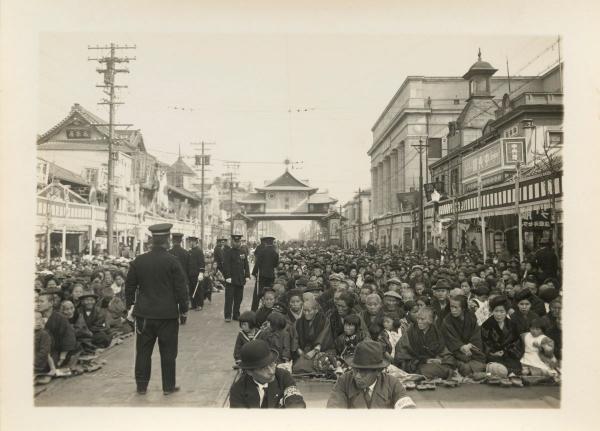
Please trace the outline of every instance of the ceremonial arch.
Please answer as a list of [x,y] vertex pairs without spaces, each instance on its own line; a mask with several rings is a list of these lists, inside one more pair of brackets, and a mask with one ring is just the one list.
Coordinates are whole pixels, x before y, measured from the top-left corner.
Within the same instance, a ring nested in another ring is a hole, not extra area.
[[262,221],[309,220],[318,222],[321,232],[321,237],[331,244],[339,244],[341,240],[341,233],[340,224],[344,219],[335,209],[336,199],[332,197],[326,192],[319,192],[317,188],[295,178],[286,168],[285,172],[276,179],[261,187],[255,187],[255,191],[236,201],[242,210],[232,217],[233,227],[233,232],[244,235],[249,241],[255,241],[265,234],[260,228]]

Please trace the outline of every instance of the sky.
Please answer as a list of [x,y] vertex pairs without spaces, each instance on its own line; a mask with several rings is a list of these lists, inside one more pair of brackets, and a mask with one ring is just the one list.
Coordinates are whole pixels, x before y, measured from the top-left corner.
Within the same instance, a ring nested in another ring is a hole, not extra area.
[[[99,50],[88,50],[88,45],[125,44],[137,46],[119,53],[137,58],[128,65],[130,73],[117,75],[117,83],[129,87],[119,91],[121,104],[117,110],[116,122],[132,124],[142,131],[147,150],[164,162],[173,163],[180,150],[183,156],[193,156],[195,149],[190,143],[203,141],[216,143],[208,147],[214,162],[208,176],[225,173],[224,161],[239,161],[238,179],[260,185],[281,175],[285,158],[298,163],[292,166],[292,174],[337,198],[340,205],[349,200],[357,189],[370,187],[370,159],[366,154],[372,143],[372,126],[407,76],[462,76],[477,59],[477,50],[481,47],[483,58],[498,69],[497,75],[506,75],[506,62],[508,58],[511,75],[538,75],[558,59],[557,48],[546,49],[556,41],[556,35],[534,36],[447,35],[426,37],[422,35],[231,34],[167,33],[45,33],[40,37],[39,68],[39,104],[38,133],[43,133],[66,116],[75,101],[103,118],[108,118],[107,105],[97,105],[103,96],[96,84],[101,82],[97,61],[88,61],[88,57],[98,57]],[[293,235],[303,224],[286,223],[286,230]]]

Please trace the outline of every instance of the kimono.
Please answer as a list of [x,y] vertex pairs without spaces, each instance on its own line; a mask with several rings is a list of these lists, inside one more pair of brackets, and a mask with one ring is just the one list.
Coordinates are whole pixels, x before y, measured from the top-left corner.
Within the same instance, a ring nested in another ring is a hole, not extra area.
[[344,333],[337,337],[334,344],[337,355],[343,359],[349,357],[354,356],[356,345],[363,339],[362,334],[358,333],[349,336]]
[[275,330],[271,327],[267,327],[258,334],[257,334],[256,338],[266,341],[271,349],[277,351],[279,355],[278,359],[278,363],[283,363],[289,361],[291,358],[291,338],[289,332],[285,328],[281,330]]
[[370,315],[367,311],[361,312],[360,316],[362,320],[361,324],[364,322],[367,329],[374,323],[379,324],[381,327],[383,322],[384,312],[382,307],[377,313],[375,316]]
[[[481,371],[485,369],[486,356],[483,352],[483,348],[480,328],[477,323],[477,319],[472,311],[464,311],[461,317],[455,317],[450,314],[446,316],[442,322],[441,327],[447,349],[448,349],[457,362],[460,374],[464,376],[470,375],[474,372]],[[463,345],[470,344],[474,346],[471,350],[471,356],[465,355],[460,349]]]
[[[481,328],[481,333],[484,351],[488,363],[495,362],[503,365],[512,373],[520,372],[521,368],[520,360],[523,354],[523,344],[517,326],[508,318],[504,320],[504,327],[501,329],[493,316],[490,316],[484,323]],[[500,356],[491,356],[491,353],[496,352],[502,350],[504,355]]]
[[318,343],[319,337],[323,335],[322,333],[326,328],[326,318],[322,311],[318,311],[315,315],[312,320],[306,320],[304,316],[303,316],[295,322],[295,327],[298,338],[298,347],[305,352],[312,350]]
[[95,307],[88,314],[82,306],[78,311],[83,317],[89,329],[92,333],[92,341],[94,345],[101,348],[105,348],[109,346],[112,338],[108,332],[109,328],[102,313],[99,308]]
[[[425,332],[416,325],[411,326],[405,334],[403,334],[396,346],[395,351],[394,363],[403,370],[410,373],[419,373],[424,375],[429,378],[439,377],[444,378],[449,377],[456,362],[446,347],[443,336],[439,328],[433,323]],[[426,362],[430,359],[441,359],[441,364],[431,364]]]
[[44,329],[36,329],[34,332],[34,374],[43,374],[50,371],[49,356],[51,351],[52,343],[51,335]]
[[528,332],[530,327],[531,322],[539,317],[536,313],[530,310],[525,316],[517,307],[512,315],[510,315],[510,320],[514,323],[517,328],[518,332],[520,335]]
[[256,313],[255,320],[256,326],[260,328],[264,323],[267,319],[268,315],[272,312],[272,308],[266,308],[265,306],[261,306],[257,311]]

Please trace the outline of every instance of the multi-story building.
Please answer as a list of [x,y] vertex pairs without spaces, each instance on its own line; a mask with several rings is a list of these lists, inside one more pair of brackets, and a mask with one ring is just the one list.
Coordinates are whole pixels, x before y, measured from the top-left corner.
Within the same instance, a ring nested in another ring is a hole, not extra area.
[[[371,181],[373,226],[372,239],[382,247],[398,245],[406,249],[416,245],[416,233],[414,215],[408,212],[414,208],[415,199],[410,194],[419,190],[420,160],[424,183],[432,182],[427,167],[444,157],[462,141],[470,141],[479,137],[487,120],[492,119],[496,108],[501,104],[501,98],[482,99],[477,95],[487,93],[500,96],[508,91],[509,77],[492,77],[480,54],[478,60],[463,77],[438,77],[408,76],[372,127],[373,143],[367,154],[371,157]],[[526,90],[535,76],[510,77],[510,85]],[[457,121],[465,128],[449,134]],[[482,109],[479,114],[465,114],[469,113]],[[444,182],[450,181],[443,177]]]
[[346,219],[342,226],[342,243],[344,247],[355,248],[363,248],[371,237],[371,226],[370,222],[371,218],[371,190],[362,190],[354,195],[352,199],[342,206],[342,216]]

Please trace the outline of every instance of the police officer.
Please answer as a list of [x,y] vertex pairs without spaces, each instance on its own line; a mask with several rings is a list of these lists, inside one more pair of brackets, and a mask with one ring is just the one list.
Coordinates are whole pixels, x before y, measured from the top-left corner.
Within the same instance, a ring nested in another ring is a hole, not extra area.
[[258,308],[258,306],[264,287],[270,287],[274,284],[275,276],[274,270],[279,265],[279,255],[275,249],[274,244],[275,237],[269,236],[265,237],[261,238],[261,245],[258,246],[255,252],[255,264],[252,273],[257,280],[258,289],[255,289],[251,308],[255,312]]
[[158,338],[161,361],[162,387],[165,396],[180,390],[176,385],[176,362],[178,343],[179,317],[182,321],[186,318],[188,307],[188,294],[185,275],[177,258],[168,252],[171,223],[150,226],[153,245],[151,250],[135,258],[130,265],[125,285],[126,305],[135,320],[136,336],[135,377],[138,395],[146,393],[151,371],[151,357],[155,342]]
[[217,261],[217,268],[222,274],[224,270],[223,268],[223,264],[224,252],[227,240],[228,239],[222,238],[218,238],[217,240],[217,244],[213,252],[213,258],[216,263]]
[[169,251],[172,255],[176,256],[181,265],[186,278],[186,285],[191,285],[191,280],[188,279],[189,275],[190,256],[188,251],[187,251],[182,247],[182,243],[183,233],[171,233],[173,245]]
[[201,310],[204,302],[204,296],[203,281],[205,269],[205,260],[203,252],[199,245],[197,237],[191,236],[187,238],[190,242],[191,248],[189,252],[189,265],[190,297],[192,310]]
[[230,322],[233,314],[233,320],[238,320],[240,313],[240,307],[243,297],[243,291],[246,279],[250,277],[248,258],[246,254],[240,249],[242,235],[231,235],[232,241],[232,246],[225,248],[223,262],[223,274],[226,283],[225,290],[225,295],[224,316],[226,322]]

